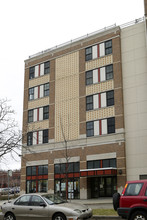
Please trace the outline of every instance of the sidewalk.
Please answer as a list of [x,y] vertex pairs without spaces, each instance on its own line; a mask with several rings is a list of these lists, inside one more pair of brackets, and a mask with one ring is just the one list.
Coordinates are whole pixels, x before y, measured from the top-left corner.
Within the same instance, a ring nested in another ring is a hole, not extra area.
[[94,209],[99,209],[97,208],[102,209],[113,209],[113,207],[112,198],[100,198],[96,199],[89,199],[81,200],[83,199],[77,200],[73,200],[69,201],[71,200],[68,201],[72,203],[80,203],[86,205],[91,208]]

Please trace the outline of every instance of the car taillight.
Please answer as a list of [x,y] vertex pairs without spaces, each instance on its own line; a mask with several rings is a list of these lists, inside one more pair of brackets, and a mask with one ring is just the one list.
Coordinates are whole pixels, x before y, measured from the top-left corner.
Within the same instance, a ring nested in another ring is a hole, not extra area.
[[121,195],[123,196],[128,185],[129,184],[126,184]]

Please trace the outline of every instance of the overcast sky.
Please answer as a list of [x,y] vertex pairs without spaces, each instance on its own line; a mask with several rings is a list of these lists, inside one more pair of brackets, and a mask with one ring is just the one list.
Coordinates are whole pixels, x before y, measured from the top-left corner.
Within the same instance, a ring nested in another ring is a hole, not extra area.
[[[41,51],[53,47],[95,31],[114,24],[119,25],[126,23],[144,16],[144,0],[73,0],[15,0],[1,0],[0,3],[0,75],[0,98],[6,98],[12,101],[9,103],[16,112],[16,119],[18,122],[21,130],[22,124],[23,102],[24,70],[24,60],[28,58],[29,56]],[[11,163],[7,161],[4,169],[11,169],[20,168],[20,162],[11,161]],[[0,163],[0,168],[4,168],[4,165]]]

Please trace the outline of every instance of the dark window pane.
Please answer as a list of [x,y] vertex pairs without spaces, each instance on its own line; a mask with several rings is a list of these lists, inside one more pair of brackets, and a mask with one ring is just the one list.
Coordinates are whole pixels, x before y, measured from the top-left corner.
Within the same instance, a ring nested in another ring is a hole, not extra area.
[[31,133],[30,131],[27,135],[27,144],[28,146],[32,145],[33,135],[32,131]]
[[79,172],[80,171],[79,162],[75,162],[74,165],[74,172]]
[[33,110],[29,110],[28,113],[28,120],[29,124],[31,122],[33,122]]
[[32,175],[34,175],[35,177],[36,173],[36,166],[33,166],[32,169]]
[[86,85],[94,84],[93,83],[93,71],[90,71],[86,72]]
[[109,65],[107,66],[106,67],[106,80],[113,79],[113,65]]
[[102,163],[103,165],[102,164],[103,168],[105,168],[109,167],[109,159],[106,159],[102,161]]
[[115,159],[110,159],[110,167],[112,167],[116,168],[116,159],[114,158]]
[[44,106],[43,109],[43,120],[50,118],[49,117],[49,106]]
[[65,173],[66,171],[66,164],[61,164],[61,173]]
[[29,91],[29,100],[33,100],[34,98],[34,88],[30,88]]
[[49,83],[45,84],[44,85],[44,96],[49,96]]
[[107,97],[107,106],[113,106],[114,104],[114,91],[109,91],[106,93]]
[[29,70],[29,79],[30,79],[34,78],[35,74],[35,67],[30,67]]
[[85,53],[85,57],[86,61],[91,60],[92,60],[92,47],[88,47],[90,48],[86,48]]
[[56,174],[60,174],[60,164],[56,164],[54,165],[55,173]]
[[73,163],[69,163],[67,164],[68,168],[68,173],[73,173],[74,171],[73,166],[74,168]]
[[27,167],[26,172],[27,176],[31,176],[31,167]]
[[94,161],[93,162],[93,168],[100,168],[100,160],[96,160]]
[[115,133],[115,118],[108,118],[107,120],[108,130],[108,134],[113,133]]
[[86,125],[87,137],[92,136],[94,136],[94,122],[93,121],[91,122],[87,122]]
[[111,54],[112,52],[112,40],[108,40],[110,41],[106,41],[105,44],[105,55]]
[[48,74],[50,71],[50,62],[48,61],[49,62],[45,62],[44,65],[44,74]]
[[48,143],[48,129],[44,130],[43,131],[43,143]]
[[93,161],[88,161],[87,164],[87,169],[93,169]]
[[92,110],[93,108],[93,96],[91,95],[92,96],[87,96],[86,99],[86,110],[89,111],[87,110]]

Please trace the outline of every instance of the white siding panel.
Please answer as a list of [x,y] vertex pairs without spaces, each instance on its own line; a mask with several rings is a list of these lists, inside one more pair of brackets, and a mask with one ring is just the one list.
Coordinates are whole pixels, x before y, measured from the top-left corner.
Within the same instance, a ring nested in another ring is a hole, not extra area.
[[39,137],[38,144],[42,144],[43,142],[43,131],[39,131],[39,135],[38,139]]
[[40,65],[40,76],[44,75],[44,63]]
[[37,66],[39,65],[35,66],[35,78],[39,76],[39,66]]
[[38,97],[38,87],[35,87],[34,90],[34,99],[37,99]]
[[102,135],[105,134],[107,134],[107,119],[105,119],[101,121],[102,123]]
[[42,98],[44,94],[44,85],[41,85],[40,88],[40,98]]
[[99,104],[98,99],[98,94],[93,96],[94,109],[97,109],[99,107],[98,102]]
[[99,121],[94,121],[94,136],[97,135],[99,135]]
[[39,108],[39,120],[43,120],[43,108]]
[[101,108],[104,107],[106,107],[106,93],[101,93]]
[[92,47],[92,58],[95,59],[97,58],[97,45],[96,45]]
[[93,83],[98,83],[98,69],[94,69],[93,72]]
[[37,143],[37,132],[33,132],[33,145],[36,145]]
[[100,51],[100,57],[103,56],[105,56],[105,45],[106,44],[102,43],[99,45]]
[[100,68],[100,80],[101,82],[106,80],[106,78],[105,67],[101,67],[103,68]]
[[33,118],[34,116],[34,122],[37,121],[37,109],[34,109],[33,115],[34,113]]

